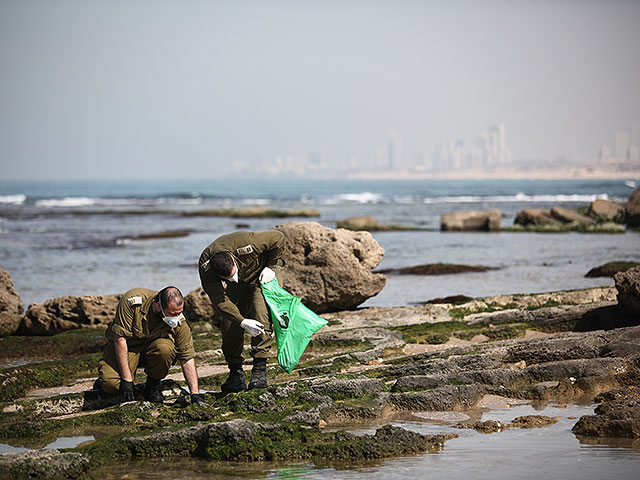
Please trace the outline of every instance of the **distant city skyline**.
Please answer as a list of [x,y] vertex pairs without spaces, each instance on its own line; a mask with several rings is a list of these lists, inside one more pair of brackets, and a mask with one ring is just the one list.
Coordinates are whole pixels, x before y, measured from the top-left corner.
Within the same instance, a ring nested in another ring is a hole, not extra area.
[[[230,177],[240,171],[256,176],[265,174],[256,165],[287,174],[338,175],[366,167],[376,172],[474,170],[533,164],[588,163],[599,158],[605,145],[606,162],[621,158],[629,125],[640,120],[640,54],[640,1],[630,0],[457,0],[453,3],[434,0],[327,0],[320,2],[292,0],[176,1],[0,0],[0,169],[3,179],[157,178]],[[500,146],[500,132],[490,128],[505,125],[504,144]]]
[[292,153],[276,155],[273,159],[255,162],[239,162],[233,166],[235,174],[274,177],[290,176],[295,177],[328,177],[354,173],[371,173],[404,172],[408,175],[415,174],[474,171],[506,168],[534,170],[538,167],[547,169],[555,163],[560,167],[570,165],[588,168],[609,166],[613,169],[631,171],[640,171],[640,126],[636,123],[631,124],[628,130],[612,133],[614,149],[604,143],[599,151],[587,156],[565,157],[535,161],[514,161],[507,140],[507,129],[505,123],[498,123],[491,126],[479,135],[473,144],[469,144],[460,138],[441,143],[433,149],[433,153],[423,152],[404,153],[402,147],[402,135],[395,129],[389,130],[386,148],[378,148],[372,156],[351,155],[349,161],[337,166],[327,159],[325,151],[321,150],[312,151],[308,154]]

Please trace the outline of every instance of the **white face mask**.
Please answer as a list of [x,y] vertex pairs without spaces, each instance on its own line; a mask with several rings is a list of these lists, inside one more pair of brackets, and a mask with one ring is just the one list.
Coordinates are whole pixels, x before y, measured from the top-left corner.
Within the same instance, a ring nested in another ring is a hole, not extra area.
[[166,316],[163,310],[162,305],[159,301],[161,309],[162,317],[162,318],[165,323],[172,328],[176,328],[176,327],[180,326],[185,319],[183,313],[181,313],[177,316]]

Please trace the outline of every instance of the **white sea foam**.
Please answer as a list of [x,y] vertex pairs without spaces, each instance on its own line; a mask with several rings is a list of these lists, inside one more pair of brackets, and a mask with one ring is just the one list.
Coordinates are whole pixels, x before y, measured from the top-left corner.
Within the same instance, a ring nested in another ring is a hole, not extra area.
[[450,203],[480,203],[484,202],[493,203],[512,203],[510,202],[523,203],[531,202],[544,203],[579,202],[581,203],[592,202],[598,199],[609,199],[608,194],[590,195],[581,195],[577,194],[565,195],[551,195],[547,194],[535,195],[529,195],[522,193],[514,195],[480,196],[452,196],[432,197],[424,198],[423,203],[427,204]]
[[72,207],[111,206],[130,206],[179,205],[198,205],[202,203],[202,198],[173,198],[169,197],[149,198],[106,198],[84,197],[63,197],[65,198],[42,199],[35,202],[35,206],[48,208],[63,207],[67,208]]
[[271,200],[263,198],[254,198],[252,199],[244,199],[239,202],[243,205],[254,205],[265,206],[271,204]]
[[45,199],[36,201],[36,206],[47,207],[49,208],[54,207],[81,207],[92,206],[96,204],[96,199],[88,197],[63,197],[65,198],[49,199]]
[[353,193],[337,194],[334,198],[338,203],[345,202],[366,204],[369,203],[379,203],[383,200],[384,196],[380,194],[369,192],[364,192],[362,193]]
[[10,195],[0,196],[0,203],[9,204],[21,205],[22,204],[26,201],[27,196],[23,194],[17,194],[13,195]]

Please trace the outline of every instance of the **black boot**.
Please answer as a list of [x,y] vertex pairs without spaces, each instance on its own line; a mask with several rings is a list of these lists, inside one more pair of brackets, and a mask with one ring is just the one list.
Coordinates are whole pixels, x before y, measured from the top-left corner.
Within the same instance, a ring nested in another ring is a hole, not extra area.
[[225,382],[222,384],[221,389],[222,392],[238,392],[246,390],[246,386],[242,364],[234,364],[229,366],[230,373]]
[[164,397],[161,391],[160,384],[160,380],[153,379],[147,376],[147,379],[142,393],[143,393],[144,398],[148,401],[156,403],[163,403]]
[[261,388],[267,388],[267,374],[266,370],[267,358],[254,358],[252,371],[249,385],[248,389]]

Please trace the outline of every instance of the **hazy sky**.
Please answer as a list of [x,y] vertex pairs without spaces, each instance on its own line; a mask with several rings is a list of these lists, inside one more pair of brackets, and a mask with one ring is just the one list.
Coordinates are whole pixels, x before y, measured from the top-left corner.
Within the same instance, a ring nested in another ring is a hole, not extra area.
[[284,1],[0,0],[0,178],[75,178],[210,177],[227,173],[233,160],[268,160],[277,155],[325,151],[329,161],[340,163],[354,155],[365,161],[386,144],[390,130],[398,131],[404,153],[433,152],[438,144],[459,138],[470,144],[491,125],[503,121],[514,159],[548,159],[563,155],[595,155],[603,142],[611,143],[613,134],[640,120],[640,0],[378,1]]

